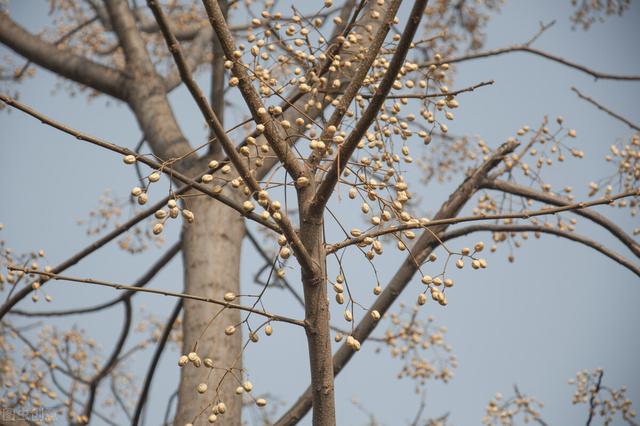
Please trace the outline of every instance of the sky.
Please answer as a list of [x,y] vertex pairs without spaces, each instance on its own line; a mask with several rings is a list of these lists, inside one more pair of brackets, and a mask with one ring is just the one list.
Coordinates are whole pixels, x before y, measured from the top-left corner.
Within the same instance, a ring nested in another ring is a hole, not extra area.
[[[586,419],[586,407],[571,405],[573,388],[566,383],[579,370],[603,367],[605,383],[614,389],[626,384],[630,398],[640,404],[640,324],[637,303],[640,299],[640,282],[635,275],[588,248],[550,236],[528,240],[516,253],[515,263],[508,263],[506,246],[487,258],[490,267],[481,271],[454,271],[457,284],[449,294],[447,308],[428,303],[419,314],[424,318],[431,315],[449,330],[445,335],[460,363],[450,384],[431,382],[426,388],[425,417],[448,414],[453,425],[479,424],[487,402],[497,391],[510,396],[514,385],[545,403],[543,418],[550,424],[582,424]],[[579,99],[569,90],[572,85],[637,123],[640,119],[640,82],[596,81],[590,76],[523,52],[459,64],[455,87],[465,87],[491,78],[496,84],[459,98],[461,105],[450,128],[452,133],[482,136],[492,148],[498,146],[525,124],[535,128],[546,117],[564,116],[568,127],[577,129],[576,144],[587,153],[585,160],[569,160],[560,168],[549,168],[547,176],[555,187],[574,186],[577,198],[585,197],[588,181],[614,172],[603,160],[611,144],[632,135],[627,127]],[[0,222],[5,225],[0,237],[18,252],[45,249],[48,263],[55,265],[95,239],[76,223],[97,206],[100,194],[109,187],[118,197],[125,197],[137,180],[131,168],[124,167],[120,157],[57,132],[16,111],[0,112]],[[570,29],[571,2],[511,0],[492,19],[488,27],[487,48],[497,48],[527,40],[538,30],[540,22],[557,22],[534,46],[605,73],[640,74],[640,60],[634,48],[640,35],[640,4],[634,1],[626,15],[595,24],[588,32]],[[368,416],[352,404],[354,397],[384,425],[409,424],[421,404],[411,381],[395,379],[402,365],[376,344],[367,343],[336,379],[337,423],[347,425],[366,424]],[[120,104],[69,96],[65,90],[54,90],[58,81],[48,72],[43,71],[20,87],[21,101],[57,120],[104,139],[133,148],[141,135],[130,111]],[[245,353],[245,366],[257,392],[266,392],[285,402],[280,413],[309,385],[306,343],[302,332],[279,324],[272,337],[263,339]],[[69,274],[131,284],[179,235],[179,225],[166,229],[166,245],[133,256],[111,244],[65,272]],[[116,296],[113,290],[56,282],[45,289],[54,299],[52,306],[22,302],[21,309],[60,308],[98,303]],[[179,352],[175,347],[165,353],[153,384],[146,424],[159,424],[179,374],[175,364]],[[120,306],[102,314],[72,318],[108,350],[120,320]],[[202,140],[204,133],[199,112],[183,89],[170,96],[179,120],[190,140]],[[344,258],[352,286],[358,289],[361,303],[368,306],[373,277],[367,265],[351,252]],[[46,2],[30,0],[9,3],[15,20],[34,30],[46,19]],[[148,313],[160,318],[167,317],[175,301],[152,295],[134,297],[137,320]],[[265,297],[265,306],[272,311],[301,318],[302,311],[287,294],[271,289]],[[181,261],[179,256],[152,281],[153,288],[180,290],[182,285]],[[260,262],[254,250],[246,243],[242,261],[242,293],[257,293],[252,273]],[[426,211],[435,211],[458,182],[427,186],[420,194]],[[392,276],[403,257],[389,249],[376,265],[383,284]],[[602,230],[579,219],[577,229],[626,255],[631,255]],[[610,208],[599,208],[628,232],[639,226],[637,218]],[[330,205],[341,213],[347,229],[358,223],[360,217],[349,212],[341,202]],[[414,280],[399,300],[412,304],[420,289],[419,279]],[[483,233],[450,243],[458,249],[481,239],[488,243],[489,235]],[[143,371],[151,351],[142,352],[131,362],[132,371]],[[333,308],[332,315],[340,326],[341,311]],[[238,121],[241,116],[227,115],[227,124]],[[388,323],[382,323],[374,334],[381,335]],[[410,2],[405,2],[400,16],[406,16]],[[290,274],[291,283],[299,284],[294,274]],[[163,197],[161,189],[151,199]],[[301,424],[311,424],[309,415]],[[363,314],[356,310],[356,320]]]

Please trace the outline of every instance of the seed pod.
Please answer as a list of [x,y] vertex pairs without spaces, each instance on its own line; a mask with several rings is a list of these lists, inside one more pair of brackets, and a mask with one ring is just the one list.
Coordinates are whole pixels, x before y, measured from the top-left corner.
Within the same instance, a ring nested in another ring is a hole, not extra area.
[[201,394],[205,393],[207,391],[208,387],[206,383],[199,383],[197,387],[197,392]]
[[423,305],[425,304],[427,300],[427,296],[423,293],[420,293],[417,301],[418,305]]
[[279,252],[279,256],[283,259],[287,259],[289,258],[291,254],[291,250],[288,247],[284,246],[283,248],[282,246]]
[[193,222],[194,218],[194,214],[189,210],[187,209],[183,209],[182,211],[182,215],[189,223]]
[[132,187],[131,194],[132,196],[137,197],[143,192],[141,188],[139,187],[134,187],[133,189]]
[[153,226],[152,231],[154,235],[158,235],[162,233],[163,231],[164,226],[162,223],[158,223]]
[[266,400],[262,398],[258,398],[256,401],[256,405],[259,407],[262,407],[266,406],[267,402]]
[[224,329],[224,333],[228,336],[229,336],[235,333],[236,329],[236,327],[232,325],[229,326]]
[[154,216],[158,219],[164,219],[168,215],[167,211],[163,210],[157,210],[154,214]]
[[235,300],[236,298],[236,294],[232,292],[228,292],[224,294],[224,300],[228,302],[231,302]]
[[462,269],[464,266],[464,261],[462,259],[458,259],[455,264],[458,269]]
[[207,419],[209,423],[215,423],[217,420],[217,416],[214,414],[210,414]]
[[219,162],[215,160],[213,160],[208,163],[208,168],[214,170],[212,169],[217,169],[219,165]]
[[243,203],[243,208],[245,212],[250,212],[254,210],[255,208],[254,204],[250,201],[248,200]]
[[236,395],[240,395],[244,393],[244,390],[242,386],[238,386],[235,391]]
[[373,310],[371,313],[372,318],[377,321],[379,320],[381,316],[379,312],[377,310]]
[[427,275],[426,275],[422,277],[421,282],[426,285],[431,284],[433,282],[433,278],[431,276]]
[[352,336],[348,336],[346,342],[348,347],[355,351],[359,351],[361,346],[360,342]]
[[307,187],[309,185],[310,181],[306,176],[300,176],[296,181],[296,187],[301,188]]
[[159,172],[154,172],[150,174],[148,178],[150,182],[154,183],[159,181],[161,176]]
[[203,363],[204,361],[204,365],[208,368],[213,368],[214,366],[212,359],[208,358],[204,358]]
[[178,363],[179,367],[182,367],[186,365],[189,361],[189,360],[188,356],[184,355],[182,355],[179,359]]
[[124,163],[130,165],[135,163],[136,161],[136,157],[133,155],[125,155],[123,159]]
[[271,336],[273,331],[272,327],[271,325],[267,325],[266,327],[265,325],[265,333],[267,336]]
[[335,295],[336,302],[339,304],[344,304],[345,299],[344,294],[340,293],[339,293]]
[[144,192],[142,192],[138,197],[137,202],[138,200],[138,204],[143,205],[147,203],[148,199],[148,195]]
[[188,355],[188,359],[193,362],[194,361],[198,358],[198,356],[196,352],[190,352]]
[[211,183],[209,182],[213,181],[213,176],[210,174],[204,174],[201,179],[202,183]]
[[383,289],[379,286],[377,286],[373,288],[373,293],[374,295],[378,295],[381,294],[382,290]]
[[220,414],[224,414],[226,412],[227,408],[225,403],[223,402],[221,402],[217,404],[218,411]]
[[246,392],[251,392],[253,388],[253,384],[249,381],[245,381],[242,386]]
[[351,322],[353,318],[350,310],[345,310],[344,313],[344,317],[346,321]]

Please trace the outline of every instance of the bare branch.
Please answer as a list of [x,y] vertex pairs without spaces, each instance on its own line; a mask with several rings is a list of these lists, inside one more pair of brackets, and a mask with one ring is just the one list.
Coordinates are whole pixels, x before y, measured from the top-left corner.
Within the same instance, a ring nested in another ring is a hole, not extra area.
[[124,100],[126,96],[124,89],[124,75],[119,71],[94,62],[86,58],[74,54],[66,50],[44,41],[40,38],[30,33],[13,21],[6,12],[0,11],[0,42],[32,62],[64,77],[120,100]]
[[64,125],[47,117],[3,94],[0,94],[0,99],[7,104],[24,112],[39,120],[44,124],[48,125],[72,136],[79,140],[84,141],[123,155],[133,155],[137,157],[137,161],[141,162],[152,168],[160,171],[170,177],[189,185],[193,188],[215,199],[232,208],[244,216],[259,223],[264,226],[276,232],[281,232],[279,226],[273,222],[269,222],[253,212],[247,212],[243,207],[224,195],[216,193],[204,185],[186,176],[172,168],[166,164],[162,164],[143,156],[138,156],[135,152],[128,149],[102,140],[88,135]]
[[166,323],[162,335],[159,340],[156,349],[149,365],[137,403],[132,421],[132,426],[137,426],[139,422],[142,412],[142,410],[146,402],[154,375],[157,371],[158,364],[174,325],[182,308],[182,299],[177,301],[177,302],[172,313]]
[[594,79],[628,81],[640,81],[640,76],[630,75],[618,75],[603,73],[564,59],[560,57],[526,45],[516,45],[507,47],[481,52],[473,53],[457,57],[443,59],[439,62],[427,62],[419,67],[426,68],[432,65],[437,65],[443,63],[458,63],[476,59],[485,58],[516,52],[523,52],[528,53],[548,59],[592,76]]
[[[452,97],[463,93],[472,92],[479,88],[492,85],[496,82],[493,79],[488,81],[484,81],[468,87],[449,92],[435,93],[424,94],[416,93],[396,94],[387,96],[386,99],[422,99],[442,97]],[[370,99],[376,95],[362,94],[362,98],[366,99]],[[340,94],[343,92],[324,92],[330,95]]]
[[[9,312],[15,315],[31,317],[50,317],[74,315],[90,313],[96,312],[113,306],[129,299],[137,292],[126,292],[125,294],[110,301],[95,306],[82,308],[59,311],[45,311],[29,312],[18,310],[13,310]],[[182,243],[179,241],[172,246],[150,267],[148,271],[135,282],[134,286],[139,287],[144,287],[167,265],[180,250]],[[54,274],[62,272],[59,267],[53,269]]]
[[609,115],[622,122],[628,126],[633,130],[640,131],[640,126],[633,123],[629,120],[616,113],[589,97],[583,94],[575,87],[571,87],[571,90],[575,92],[580,98],[590,103],[595,106],[602,111],[603,111]]
[[121,284],[100,280],[80,278],[60,275],[48,272],[31,270],[26,268],[8,266],[8,270],[21,271],[28,274],[34,274],[42,276],[50,280],[58,280],[97,285],[108,287],[118,290],[123,290],[161,295],[185,299],[195,300],[218,305],[230,309],[235,309],[249,312],[266,317],[272,321],[278,321],[285,322],[303,327],[305,327],[304,321],[295,319],[240,305],[217,299],[183,293],[174,292],[166,290],[151,289],[147,288]]

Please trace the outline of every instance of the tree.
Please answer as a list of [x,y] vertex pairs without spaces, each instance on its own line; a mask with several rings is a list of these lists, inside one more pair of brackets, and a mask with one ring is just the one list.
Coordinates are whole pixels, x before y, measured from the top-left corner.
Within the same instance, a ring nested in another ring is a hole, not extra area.
[[[109,96],[129,106],[153,155],[107,142],[49,117],[3,93],[0,100],[77,139],[120,154],[126,164],[136,165],[142,183],[131,191],[132,200],[144,207],[163,173],[173,182],[167,196],[135,215],[80,252],[55,267],[43,269],[28,259],[5,253],[10,293],[0,312],[3,317],[53,279],[104,285],[127,291],[114,302],[125,305],[124,327],[110,357],[85,379],[75,373],[87,369],[87,342],[74,332],[65,336],[84,354],[66,369],[72,400],[75,386],[89,390],[85,400],[70,404],[67,414],[71,423],[86,423],[93,417],[99,386],[108,375],[116,374],[131,322],[131,299],[138,291],[176,296],[176,305],[159,334],[157,347],[132,414],[132,423],[138,423],[158,361],[182,310],[182,357],[175,423],[180,425],[212,416],[225,424],[240,424],[242,399],[234,394],[251,395],[252,387],[243,377],[241,353],[248,342],[259,340],[259,332],[271,333],[271,323],[282,322],[304,329],[307,338],[311,386],[278,422],[293,425],[313,406],[313,424],[336,424],[333,379],[351,359],[417,272],[424,286],[416,302],[421,306],[430,298],[443,307],[454,283],[447,269],[450,260],[458,268],[485,269],[484,242],[460,251],[448,249],[447,240],[483,231],[491,232],[495,244],[513,241],[516,235],[551,234],[585,244],[640,276],[639,266],[602,243],[574,232],[574,224],[561,219],[554,227],[546,217],[567,211],[598,224],[619,241],[632,256],[640,257],[640,246],[631,235],[592,207],[616,203],[636,215],[639,177],[637,134],[611,152],[617,170],[610,186],[592,183],[588,200],[574,201],[570,188],[555,194],[539,174],[552,157],[561,163],[567,154],[580,159],[585,154],[569,143],[577,135],[558,118],[552,125],[546,118],[537,129],[523,128],[503,145],[480,142],[476,151],[467,140],[450,136],[446,122],[453,119],[459,96],[493,84],[492,80],[453,90],[449,88],[455,63],[513,52],[534,54],[600,79],[638,81],[640,77],[606,74],[532,47],[547,25],[528,42],[501,49],[483,50],[483,26],[499,5],[491,0],[477,4],[415,1],[404,20],[397,16],[402,1],[350,1],[334,6],[331,1],[307,13],[294,9],[291,15],[267,1],[262,14],[235,27],[226,22],[246,6],[235,2],[148,2],[145,6],[123,0],[52,2],[54,33],[44,39],[26,31],[4,11],[0,14],[0,42],[28,61],[8,78],[16,82],[26,79],[34,64],[54,72],[91,96]],[[131,229],[146,229],[149,238],[161,235],[179,215],[184,221],[181,239],[132,286],[63,274],[66,269]],[[344,319],[350,324],[359,298],[342,272],[341,255],[347,248],[357,249],[374,268],[388,239],[408,255],[389,283],[372,286],[376,299],[356,326],[332,336],[328,299],[344,305]],[[442,157],[423,164],[426,179],[456,176],[460,184],[431,218],[419,214],[417,182],[407,172],[417,140]],[[254,303],[241,295],[239,280],[242,243],[246,234],[257,247],[271,272]],[[211,132],[205,144],[187,140],[169,100],[169,92],[184,84]],[[329,200],[341,198],[341,187],[349,199],[359,199],[366,229],[344,229],[344,240],[329,244]],[[259,305],[264,290],[277,283],[294,290],[303,289],[304,320],[268,312]],[[150,279],[180,250],[184,267],[184,292],[147,289]],[[226,102],[238,91],[247,120],[240,126],[225,128]],[[412,313],[408,328],[384,340],[391,347],[399,337],[419,335],[422,320]],[[590,25],[600,10],[581,5],[574,16],[575,24]],[[265,230],[270,245],[279,247],[275,258],[263,250],[251,227]],[[211,92],[208,99],[194,73],[209,64]],[[334,279],[327,270],[327,256],[334,258],[339,272]],[[23,339],[20,329],[8,323],[3,331]],[[578,91],[579,95],[618,118],[622,117]],[[442,273],[428,275],[424,265],[440,265]],[[471,215],[461,214],[471,199],[478,199]],[[18,393],[9,400],[24,404],[29,393]],[[606,14],[624,11],[629,3],[621,2],[618,9],[605,9]],[[34,348],[34,362],[50,360]],[[433,253],[439,246],[447,252],[444,261]],[[331,340],[345,341],[333,355]],[[446,366],[437,375],[445,381],[451,373]],[[534,187],[516,183],[516,178],[533,181]],[[246,124],[247,135],[231,133]],[[536,165],[528,165],[526,155],[535,155]],[[451,230],[450,225],[479,222]],[[134,228],[153,215],[154,222]],[[418,369],[416,377],[431,375]],[[266,399],[254,398],[261,407]]]

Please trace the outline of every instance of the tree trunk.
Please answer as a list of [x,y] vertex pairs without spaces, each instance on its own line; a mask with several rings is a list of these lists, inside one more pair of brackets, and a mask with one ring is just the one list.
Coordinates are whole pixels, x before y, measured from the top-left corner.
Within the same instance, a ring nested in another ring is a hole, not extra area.
[[302,219],[301,236],[309,253],[314,260],[318,262],[321,271],[318,276],[302,274],[302,279],[304,288],[306,331],[309,354],[313,401],[313,426],[332,426],[336,424],[335,409],[334,380],[331,341],[329,323],[329,303],[327,297],[326,257],[324,245],[323,224],[322,217],[312,216],[305,214]]
[[[178,397],[178,406],[173,425],[182,426],[188,423],[203,424],[211,413],[211,407],[220,402],[224,402],[227,408],[226,414],[218,416],[217,425],[241,425],[242,398],[234,393],[242,378],[242,333],[239,325],[234,335],[226,336],[223,330],[230,325],[237,325],[241,320],[240,311],[226,309],[213,322],[221,307],[196,301],[185,300],[183,324],[183,353],[196,352],[201,359],[212,358],[214,367],[213,372],[203,364],[199,369],[190,363],[182,368]],[[226,292],[240,293],[240,262],[241,248],[244,235],[244,221],[237,212],[208,197],[195,196],[185,198],[185,207],[193,211],[196,220],[192,223],[185,223],[182,235],[185,293],[221,299]],[[208,391],[200,395],[196,389],[199,383],[207,383]],[[218,389],[219,382],[224,377],[224,380]],[[233,368],[225,377],[226,370]],[[202,412],[196,423],[195,418]]]

